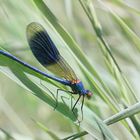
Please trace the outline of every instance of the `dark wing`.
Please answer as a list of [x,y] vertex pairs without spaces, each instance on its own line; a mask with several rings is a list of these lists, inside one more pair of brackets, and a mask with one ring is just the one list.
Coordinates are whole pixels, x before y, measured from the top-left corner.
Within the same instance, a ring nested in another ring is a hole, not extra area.
[[49,36],[46,30],[38,23],[32,22],[34,23],[30,23],[27,27],[27,39],[30,47],[34,55],[39,62],[50,71],[59,77],[62,77],[70,81],[73,80],[77,79],[77,78],[73,70],[72,69],[60,54],[55,45]]

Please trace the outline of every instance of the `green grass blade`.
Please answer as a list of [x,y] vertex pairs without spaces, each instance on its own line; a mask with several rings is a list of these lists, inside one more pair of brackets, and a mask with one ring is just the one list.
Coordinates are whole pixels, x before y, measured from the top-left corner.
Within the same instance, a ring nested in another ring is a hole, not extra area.
[[113,1],[115,0],[110,0],[111,3],[116,5],[124,9],[124,8],[131,12],[135,13],[136,14],[140,15],[140,11],[137,9],[136,9],[130,5],[129,6],[126,2],[118,0]]
[[55,133],[51,131],[45,126],[41,123],[37,121],[33,120],[39,128],[46,132],[49,136],[50,134],[50,137],[54,140],[60,140],[60,139]]
[[72,135],[62,139],[63,140],[74,140],[88,134],[86,131],[82,131],[84,132],[80,132],[76,134],[74,134]]
[[112,124],[124,119],[134,115],[140,112],[140,102],[137,103],[131,106],[126,109],[125,109],[114,115],[105,120],[104,123],[106,123],[108,125]]
[[[129,37],[128,41],[129,40],[131,39],[132,43],[133,42],[139,51],[140,47],[140,40],[139,38],[127,25],[113,10],[105,5],[104,4],[103,2],[99,0],[99,1],[102,5],[106,7],[106,9],[108,9],[114,18],[115,20],[120,26],[127,35]],[[121,79],[119,80],[118,78],[118,83],[119,81],[120,85],[124,86],[122,85],[126,85],[129,90],[131,94],[130,96],[132,95],[135,101],[139,101],[137,100],[138,98],[135,93],[133,88],[131,86],[126,77],[122,72],[119,66],[114,58],[112,57],[114,60],[113,60],[115,64],[116,65],[118,70],[119,70],[120,74],[121,77],[119,77],[123,79],[121,81]],[[129,100],[129,98],[126,94],[130,93],[126,91],[128,90],[124,88],[126,87],[122,87],[122,89],[126,90],[122,93],[124,93],[126,98]],[[111,52],[109,53],[113,56]]]
[[0,132],[1,130],[5,135],[6,136],[5,140],[14,140],[16,139],[12,136],[10,135],[12,134],[10,134],[6,131],[4,129],[0,128]]
[[135,128],[136,129],[139,136],[140,138],[140,124],[138,119],[134,116],[130,116],[130,118]]
[[127,35],[129,39],[133,42],[138,50],[139,52],[140,50],[140,38],[135,34],[133,30],[131,30],[127,24],[117,15],[114,11],[102,2],[100,1],[101,4],[105,6],[108,11],[109,9],[109,11],[114,18],[115,20],[121,28],[122,30],[123,28],[123,30]]
[[[135,100],[133,101],[137,101],[137,96],[136,98],[135,93],[132,88],[121,69],[113,55],[108,44],[104,38],[103,36],[102,29],[98,20],[92,3],[91,0],[79,0],[82,6],[90,21],[95,31],[98,38],[98,41],[100,45],[101,50],[105,58],[106,65],[107,65],[110,72],[114,78],[117,84],[120,89],[120,101],[121,99],[121,98],[126,100],[129,104],[130,102],[130,98],[128,94],[129,93],[131,97]],[[124,122],[122,123],[126,125],[124,126],[129,130],[128,126],[130,125],[125,123]],[[128,88],[129,90],[129,92],[128,93]],[[120,103],[121,105],[121,102]]]
[[85,12],[89,18],[90,21],[93,27],[93,28],[95,31],[98,38],[98,41],[100,45],[101,50],[105,58],[105,60],[108,64],[108,69],[111,69],[111,73],[116,81],[116,82],[120,88],[121,91],[119,92],[121,93],[120,96],[122,96],[122,94],[129,104],[130,100],[127,95],[129,92],[127,92],[127,87],[130,90],[130,93],[134,99],[135,100],[137,101],[137,97],[135,95],[134,91],[128,82],[128,80],[126,80],[126,78],[120,67],[117,62],[112,53],[108,44],[104,38],[103,35],[101,26],[97,18],[95,10],[93,5],[91,1],[92,0],[79,0],[81,5],[83,8]]

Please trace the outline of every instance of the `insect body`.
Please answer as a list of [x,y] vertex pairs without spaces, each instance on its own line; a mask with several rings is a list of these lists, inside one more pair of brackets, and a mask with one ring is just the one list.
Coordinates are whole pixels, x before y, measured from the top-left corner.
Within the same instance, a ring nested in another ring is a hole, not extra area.
[[[58,50],[53,42],[49,36],[47,32],[39,23],[33,22],[27,26],[27,39],[30,47],[34,55],[39,62],[47,69],[53,73],[54,73],[54,75],[48,74],[39,70],[36,68],[24,62],[11,54],[8,53],[4,51],[0,50],[0,54],[4,55],[25,66],[43,75],[64,85],[69,86],[72,90],[73,91],[68,91],[69,93],[74,94],[78,94],[79,96],[75,104],[73,105],[72,110],[73,111],[76,105],[82,96],[82,102],[81,109],[82,111],[85,95],[89,100],[92,95],[92,94],[89,90],[85,89],[83,83],[78,79],[76,75],[72,69],[69,65],[60,54]],[[83,110],[82,112],[82,119],[83,117]],[[57,94],[58,96],[58,91]]]
[[49,36],[47,32],[39,23],[33,22],[34,23],[30,23],[27,27],[27,39],[30,47],[34,55],[39,62],[50,71],[56,75],[51,75],[51,79],[55,80],[61,83],[70,87],[71,87],[72,91],[69,93],[74,94],[78,94],[79,96],[79,97],[73,107],[72,110],[73,111],[81,96],[83,97],[81,109],[82,110],[83,105],[84,101],[84,97],[90,98],[92,95],[92,93],[88,90],[85,89],[82,82],[78,79],[76,75],[72,69],[69,65],[60,54],[58,50],[53,42]]

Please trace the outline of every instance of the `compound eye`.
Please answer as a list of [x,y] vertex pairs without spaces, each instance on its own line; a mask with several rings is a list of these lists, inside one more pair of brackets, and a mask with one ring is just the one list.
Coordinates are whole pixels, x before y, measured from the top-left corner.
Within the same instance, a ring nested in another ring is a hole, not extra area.
[[87,98],[90,99],[92,97],[92,93],[89,91],[87,94]]

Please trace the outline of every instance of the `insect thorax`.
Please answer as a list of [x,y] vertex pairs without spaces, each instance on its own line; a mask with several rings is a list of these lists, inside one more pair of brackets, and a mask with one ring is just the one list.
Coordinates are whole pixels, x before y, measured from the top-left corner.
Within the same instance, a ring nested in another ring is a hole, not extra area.
[[84,92],[85,90],[83,84],[80,80],[73,80],[71,83],[71,87],[73,92],[75,93],[73,94],[86,94]]

